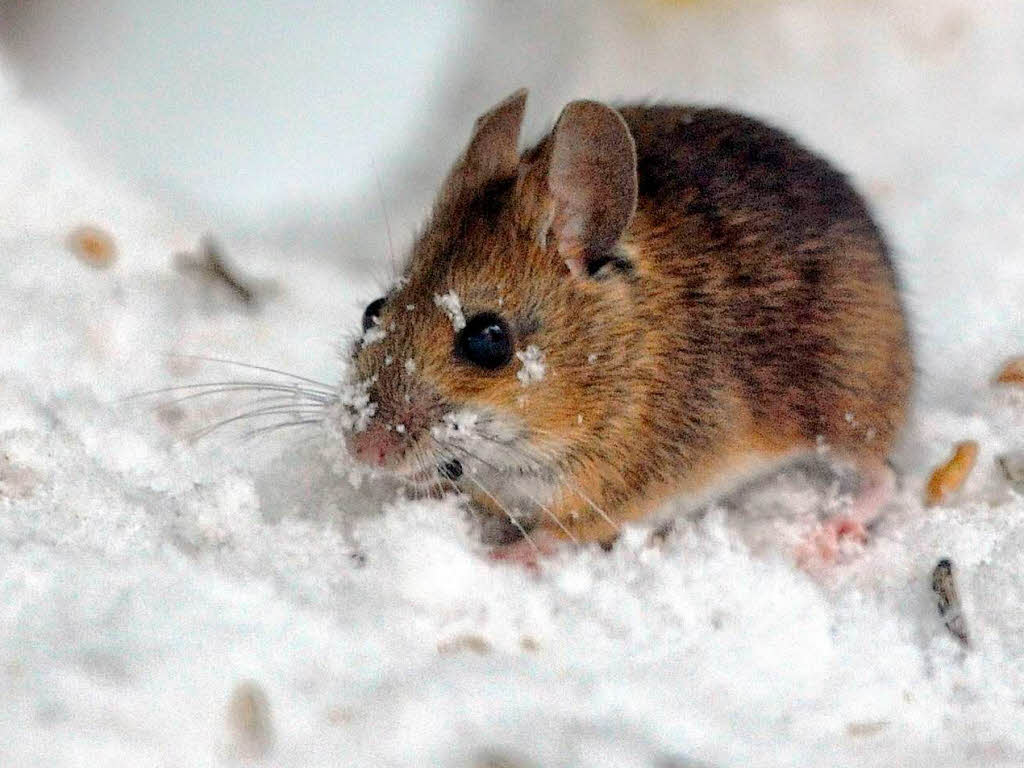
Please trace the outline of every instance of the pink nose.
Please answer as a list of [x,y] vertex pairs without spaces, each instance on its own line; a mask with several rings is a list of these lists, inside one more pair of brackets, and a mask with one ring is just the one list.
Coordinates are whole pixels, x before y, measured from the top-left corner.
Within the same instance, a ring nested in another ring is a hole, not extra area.
[[402,435],[379,425],[372,425],[365,430],[350,436],[350,448],[358,460],[366,464],[373,466],[383,467],[395,461],[402,451]]

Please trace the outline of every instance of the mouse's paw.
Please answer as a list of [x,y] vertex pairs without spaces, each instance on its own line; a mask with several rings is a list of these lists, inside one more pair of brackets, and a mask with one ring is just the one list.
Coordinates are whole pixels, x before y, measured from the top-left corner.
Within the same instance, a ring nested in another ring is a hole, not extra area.
[[535,529],[522,538],[509,544],[496,547],[490,551],[490,559],[516,564],[531,570],[538,570],[542,559],[550,557],[560,550],[563,542],[555,536],[541,529]]
[[874,464],[862,468],[862,479],[861,486],[848,511],[844,514],[838,514],[821,523],[796,550],[796,560],[799,566],[808,571],[816,571],[835,565],[843,555],[844,545],[850,543],[861,546],[867,543],[868,528],[879,516],[882,509],[892,496],[895,488],[895,476],[890,468],[882,464]]
[[821,523],[796,550],[796,560],[798,565],[808,571],[813,571],[837,564],[842,552],[844,542],[852,542],[862,546],[867,542],[868,534],[867,529],[862,521],[853,516],[840,515]]

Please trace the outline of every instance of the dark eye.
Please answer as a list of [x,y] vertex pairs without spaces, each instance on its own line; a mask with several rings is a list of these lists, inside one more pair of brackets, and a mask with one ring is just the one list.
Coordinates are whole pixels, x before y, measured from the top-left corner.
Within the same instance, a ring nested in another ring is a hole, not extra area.
[[371,302],[365,309],[362,320],[362,328],[365,331],[372,327],[378,319],[380,312],[385,302],[385,298],[381,297]]
[[460,358],[488,370],[494,370],[508,363],[513,354],[513,345],[508,327],[504,320],[494,313],[487,312],[473,316],[458,334],[455,343],[456,355]]

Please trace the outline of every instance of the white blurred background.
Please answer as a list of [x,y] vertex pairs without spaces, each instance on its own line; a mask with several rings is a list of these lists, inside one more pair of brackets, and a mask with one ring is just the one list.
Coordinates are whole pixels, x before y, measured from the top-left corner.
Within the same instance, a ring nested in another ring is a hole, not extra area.
[[57,0],[10,2],[4,20],[5,43],[19,66],[25,90],[61,114],[77,136],[110,161],[169,197],[179,208],[215,226],[265,234],[283,225],[309,231],[377,199],[376,173],[386,176],[389,195],[401,199],[422,196],[457,150],[475,113],[524,82],[555,93],[564,91],[589,30],[574,13],[545,3],[457,2],[259,2],[106,0],[70,3]]

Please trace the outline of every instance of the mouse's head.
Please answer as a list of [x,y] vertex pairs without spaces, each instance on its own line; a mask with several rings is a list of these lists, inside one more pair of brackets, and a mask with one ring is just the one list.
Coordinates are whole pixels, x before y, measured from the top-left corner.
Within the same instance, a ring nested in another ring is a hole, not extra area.
[[635,269],[624,234],[636,207],[637,179],[634,143],[619,113],[596,102],[579,101],[566,106],[550,136],[520,156],[517,145],[527,92],[518,91],[478,119],[470,142],[443,185],[427,226],[414,244],[404,274],[387,294],[366,306],[362,335],[352,348],[351,379],[343,388],[338,417],[353,456],[363,464],[428,482],[487,467],[552,475],[574,458],[585,462],[587,447],[623,405],[623,352],[637,338],[629,288]]

